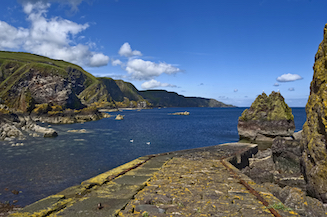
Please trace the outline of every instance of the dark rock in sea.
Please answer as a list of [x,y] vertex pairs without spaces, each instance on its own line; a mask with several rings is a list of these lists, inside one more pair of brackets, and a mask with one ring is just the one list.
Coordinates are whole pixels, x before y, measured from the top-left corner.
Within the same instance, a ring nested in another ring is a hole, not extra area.
[[326,146],[327,138],[327,87],[326,83],[327,79],[327,23],[324,29],[324,37],[315,56],[314,73],[310,88],[310,95],[306,107],[307,119],[303,127],[302,137],[302,144],[303,152],[302,156],[303,162],[301,167],[306,181],[308,194],[326,203],[327,203],[327,150]]
[[238,125],[238,133],[241,141],[243,139],[256,142],[260,141],[267,142],[272,142],[273,139],[278,136],[289,137],[293,135],[295,128],[294,122],[294,118],[292,114],[292,111],[285,102],[281,94],[273,91],[268,97],[264,92],[256,98],[249,109],[245,109],[242,114],[239,118]]

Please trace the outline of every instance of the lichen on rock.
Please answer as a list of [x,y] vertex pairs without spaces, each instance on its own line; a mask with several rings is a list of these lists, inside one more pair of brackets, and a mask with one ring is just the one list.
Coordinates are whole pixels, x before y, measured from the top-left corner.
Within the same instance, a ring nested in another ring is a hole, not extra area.
[[314,73],[310,88],[310,95],[306,107],[307,119],[303,127],[302,138],[302,147],[303,151],[302,156],[303,161],[302,166],[302,171],[305,177],[307,184],[307,190],[309,195],[317,198],[325,203],[327,202],[327,150],[326,146],[327,136],[327,87],[326,83],[327,77],[327,33],[327,23],[324,29],[324,36],[323,40],[320,44],[317,52],[315,56]]
[[242,114],[239,118],[238,125],[238,131],[240,139],[245,139],[251,141],[265,141],[272,142],[273,138],[280,136],[292,136],[295,130],[294,119],[291,108],[286,104],[282,95],[278,92],[273,91],[268,97],[264,92],[256,98],[249,109],[245,109]]

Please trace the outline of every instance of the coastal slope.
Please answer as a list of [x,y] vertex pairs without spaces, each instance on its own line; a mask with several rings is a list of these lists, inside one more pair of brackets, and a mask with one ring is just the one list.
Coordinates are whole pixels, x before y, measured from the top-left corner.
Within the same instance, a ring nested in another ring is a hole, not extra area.
[[35,112],[38,115],[42,113],[59,113],[68,109],[79,110],[89,107],[102,108],[115,108],[119,107],[140,108],[164,106],[167,107],[229,107],[231,106],[215,100],[195,97],[185,97],[176,93],[158,90],[159,91],[140,91],[131,83],[106,77],[95,77],[77,65],[60,60],[55,60],[45,57],[28,53],[0,51],[0,104],[4,104],[10,108],[25,113]]

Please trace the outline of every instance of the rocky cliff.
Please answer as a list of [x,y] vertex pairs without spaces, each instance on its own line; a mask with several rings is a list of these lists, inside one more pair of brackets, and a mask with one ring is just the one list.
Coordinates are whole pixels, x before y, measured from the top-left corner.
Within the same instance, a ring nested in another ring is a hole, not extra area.
[[158,107],[233,107],[235,106],[225,104],[214,99],[203,98],[197,97],[186,97],[182,95],[180,95],[174,92],[170,92],[163,90],[148,90],[146,91],[140,91],[139,93],[142,97],[150,102],[153,106]]
[[[0,97],[3,103],[12,108],[24,112],[30,112],[34,110],[38,104],[50,103],[61,107],[64,109],[81,109],[87,106],[87,104],[97,101],[112,101],[108,92],[99,90],[105,89],[101,83],[93,76],[85,71],[79,66],[62,61],[54,60],[44,57],[26,53],[0,52]],[[80,97],[83,97],[83,104]]]
[[28,113],[32,113],[38,115],[50,114],[52,115],[62,113],[61,117],[66,109],[80,110],[91,106],[97,108],[137,107],[141,108],[155,106],[180,107],[226,107],[229,106],[212,99],[185,97],[172,92],[162,91],[138,91],[133,84],[120,80],[114,80],[110,78],[103,77],[97,78],[87,72],[78,66],[64,61],[55,60],[41,56],[26,53],[8,52],[0,51],[0,104],[4,104],[13,110]]
[[302,140],[302,146],[303,150],[302,159],[303,157],[302,171],[305,177],[307,184],[307,190],[309,194],[321,200],[325,203],[327,203],[327,148],[326,144],[327,136],[327,86],[326,82],[327,78],[327,23],[324,29],[324,37],[318,48],[318,50],[315,56],[314,73],[310,88],[310,95],[306,107],[307,119],[303,127]]
[[294,119],[291,108],[289,108],[281,94],[273,91],[268,97],[264,92],[256,98],[249,109],[245,109],[242,114],[239,118],[238,125],[238,131],[240,139],[244,139],[252,141],[267,141],[272,142],[273,138],[280,136],[292,136],[295,130]]

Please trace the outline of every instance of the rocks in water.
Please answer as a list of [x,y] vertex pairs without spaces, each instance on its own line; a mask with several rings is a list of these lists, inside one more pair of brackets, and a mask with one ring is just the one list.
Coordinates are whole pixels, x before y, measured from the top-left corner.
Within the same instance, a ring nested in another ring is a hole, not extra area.
[[16,114],[11,113],[9,114],[1,114],[0,119],[0,138],[1,140],[10,141],[14,139],[24,140],[26,138],[25,137],[22,131],[25,131],[30,135],[34,137],[39,137],[38,133],[42,133],[44,137],[54,137],[58,136],[57,132],[54,129],[42,127],[38,125],[33,121],[31,119],[29,116],[25,116],[23,115],[19,116]]
[[10,145],[13,147],[20,146],[24,146],[24,143],[18,143]]
[[268,97],[264,92],[258,96],[249,109],[245,109],[242,114],[239,118],[237,127],[239,136],[241,140],[243,139],[251,141],[257,141],[272,142],[273,138],[278,136],[289,137],[293,135],[295,128],[294,122],[294,118],[292,114],[292,111],[285,102],[281,94],[273,91]]
[[124,116],[119,114],[118,114],[115,119],[116,120],[123,120],[124,118]]
[[20,138],[20,139],[24,138],[23,133],[15,126],[8,123],[5,123],[0,125],[0,139],[5,140],[7,138]]
[[317,198],[327,204],[327,150],[326,146],[327,138],[327,88],[326,84],[327,76],[327,23],[324,29],[324,37],[315,56],[314,73],[310,88],[310,93],[308,101],[306,105],[307,120],[303,126],[302,139],[302,144],[303,152],[302,157],[303,161],[302,166],[302,171],[305,177],[307,184],[307,188],[308,194]]
[[173,113],[170,115],[188,115],[191,113],[187,111],[183,112],[179,112]]
[[66,132],[80,133],[84,133],[88,132],[84,129],[79,129],[81,130],[69,130]]

